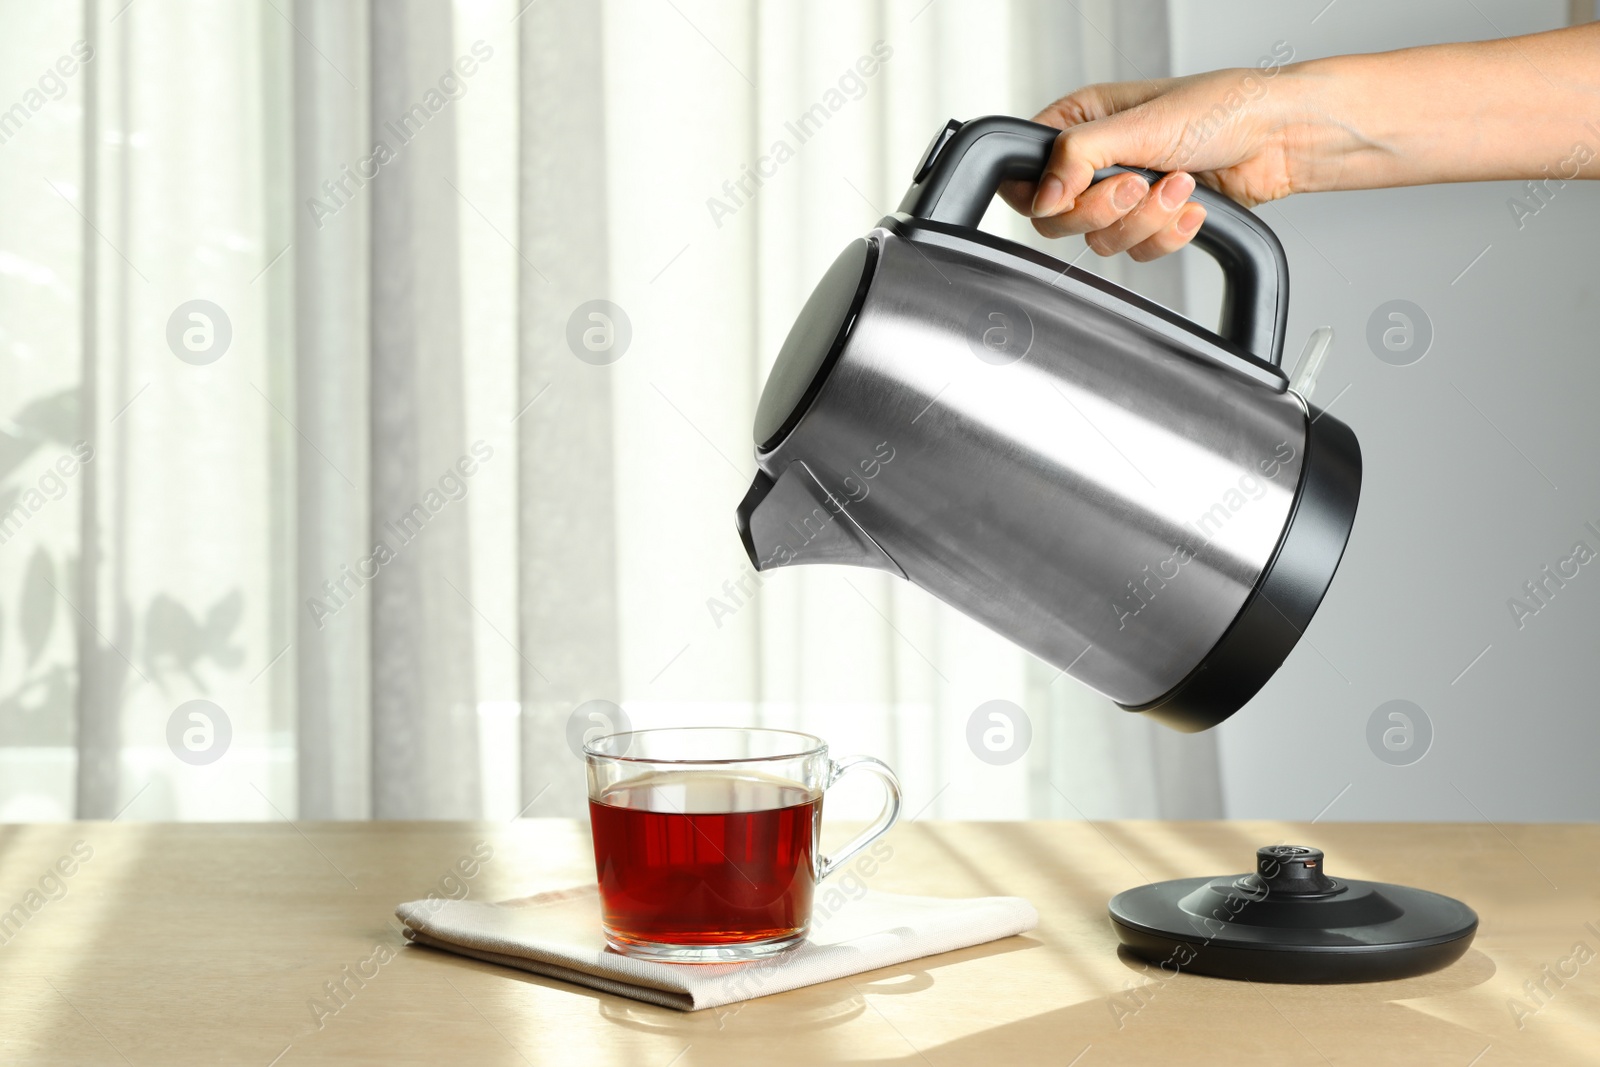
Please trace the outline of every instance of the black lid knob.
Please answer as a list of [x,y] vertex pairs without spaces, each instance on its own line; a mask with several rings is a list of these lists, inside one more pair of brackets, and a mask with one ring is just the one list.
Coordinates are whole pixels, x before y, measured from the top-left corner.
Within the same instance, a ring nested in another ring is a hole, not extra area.
[[1321,850],[1297,845],[1275,845],[1258,848],[1256,874],[1271,894],[1291,895],[1324,894],[1339,888],[1336,883],[1325,875],[1323,865],[1324,856]]

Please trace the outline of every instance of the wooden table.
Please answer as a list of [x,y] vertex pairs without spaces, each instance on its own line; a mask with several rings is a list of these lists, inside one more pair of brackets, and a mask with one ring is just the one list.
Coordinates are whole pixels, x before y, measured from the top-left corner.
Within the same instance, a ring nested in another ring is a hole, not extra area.
[[[1035,902],[1043,921],[1033,934],[726,1008],[685,1015],[416,947],[402,947],[392,908],[434,890],[489,901],[593,878],[586,825],[555,819],[512,823],[80,824],[0,827],[0,1064],[366,1063],[563,1064],[689,1067],[699,1064],[1056,1064],[1411,1064],[1472,1065],[1600,1063],[1600,827],[1585,825],[1178,823],[911,823],[889,835],[894,853],[872,880],[874,888],[937,895],[1020,894]],[[1104,909],[1114,892],[1148,880],[1246,870],[1258,844],[1287,841],[1324,848],[1332,874],[1411,883],[1463,898],[1482,916],[1477,943],[1457,965],[1434,975],[1389,983],[1335,987],[1254,985],[1185,975],[1159,982],[1118,952]],[[468,880],[455,867],[475,849],[493,853]],[[343,981],[345,995],[331,1000],[328,984]],[[1551,990],[1536,1000],[1524,982]]]

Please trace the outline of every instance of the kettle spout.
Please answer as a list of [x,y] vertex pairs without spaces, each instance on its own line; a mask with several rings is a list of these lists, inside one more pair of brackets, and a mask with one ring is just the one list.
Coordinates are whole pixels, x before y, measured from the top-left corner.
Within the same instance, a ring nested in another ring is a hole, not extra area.
[[739,534],[755,570],[762,571],[784,566],[827,563],[883,570],[904,578],[904,572],[847,512],[844,503],[827,490],[803,461],[793,460],[776,480],[760,470],[736,512]]

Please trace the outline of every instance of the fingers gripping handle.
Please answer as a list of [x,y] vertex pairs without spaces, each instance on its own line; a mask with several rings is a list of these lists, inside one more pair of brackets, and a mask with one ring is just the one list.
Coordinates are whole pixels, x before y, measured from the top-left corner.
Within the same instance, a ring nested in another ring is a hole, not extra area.
[[[1001,182],[1010,178],[1037,182],[1047,165],[1060,130],[1008,116],[989,116],[962,123],[951,120],[931,141],[898,210],[916,218],[957,226],[976,228]],[[1283,249],[1275,235],[1258,217],[1222,193],[1197,185],[1189,200],[1205,205],[1208,217],[1192,241],[1221,264],[1225,279],[1220,334],[1262,360],[1281,367],[1288,301],[1288,269]],[[1095,172],[1095,182],[1122,172],[1138,173],[1153,185],[1161,173],[1115,165]]]
[[[1219,332],[1243,349],[1276,366],[1281,366],[1288,302],[1288,270],[1285,254],[1275,234],[1255,215],[1224,194],[1197,184],[1189,199],[1206,207],[1208,215],[1192,242],[1213,257],[1223,269],[1225,282]],[[1095,172],[1096,182],[1125,171],[1142,175],[1152,186],[1163,174],[1139,168],[1112,166]]]
[[817,881],[821,881],[837,870],[849,859],[893,826],[898,817],[902,800],[898,779],[888,766],[875,758],[863,756],[852,756],[831,764],[827,786],[831,786],[850,771],[860,769],[876,774],[882,781],[886,790],[885,805],[874,823],[832,856],[819,858],[817,870]]

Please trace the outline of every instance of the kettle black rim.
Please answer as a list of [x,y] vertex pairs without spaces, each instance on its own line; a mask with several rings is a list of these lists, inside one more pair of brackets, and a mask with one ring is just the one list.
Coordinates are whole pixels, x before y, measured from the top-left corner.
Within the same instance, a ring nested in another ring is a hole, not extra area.
[[1146,714],[1182,732],[1199,732],[1221,723],[1251,700],[1271,678],[1297,644],[1333,580],[1346,549],[1358,506],[1362,473],[1361,451],[1354,433],[1344,422],[1309,404],[1301,478],[1295,494],[1295,506],[1277,546],[1247,600],[1220,639],[1177,685],[1153,701],[1140,705],[1120,705],[1124,710]]
[[1224,979],[1296,984],[1329,984],[1397,980],[1434,972],[1454,963],[1466,953],[1475,938],[1476,928],[1447,939],[1397,946],[1329,946],[1285,948],[1273,946],[1243,946],[1174,937],[1131,926],[1113,917],[1110,922],[1124,950],[1144,961],[1166,968],[1168,962],[1181,958],[1180,950],[1190,957],[1187,963],[1174,964],[1173,971]]

